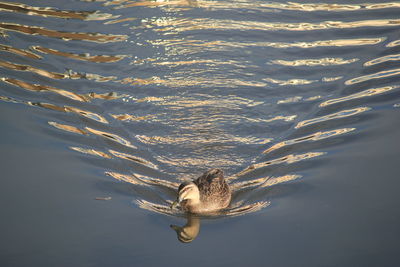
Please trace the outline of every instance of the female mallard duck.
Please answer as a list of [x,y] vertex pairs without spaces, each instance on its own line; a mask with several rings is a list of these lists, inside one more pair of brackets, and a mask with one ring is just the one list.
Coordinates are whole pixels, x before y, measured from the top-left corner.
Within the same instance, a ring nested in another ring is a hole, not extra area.
[[218,169],[211,169],[195,180],[190,182],[186,182],[181,184],[178,189],[178,196],[177,201],[173,202],[172,207],[179,203],[182,209],[187,212],[201,214],[214,212],[226,208],[230,204],[231,198],[231,191],[223,176],[223,172]]

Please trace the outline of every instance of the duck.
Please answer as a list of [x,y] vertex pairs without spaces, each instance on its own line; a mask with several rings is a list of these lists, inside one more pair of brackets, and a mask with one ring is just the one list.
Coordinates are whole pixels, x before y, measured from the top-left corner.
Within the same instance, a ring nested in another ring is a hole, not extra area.
[[200,177],[192,181],[183,183],[179,186],[177,194],[177,200],[171,204],[171,208],[174,208],[178,203],[182,210],[188,213],[195,214],[204,214],[215,213],[228,207],[231,201],[231,190],[228,184],[224,178],[224,174],[222,170],[218,169],[211,169],[202,174]]

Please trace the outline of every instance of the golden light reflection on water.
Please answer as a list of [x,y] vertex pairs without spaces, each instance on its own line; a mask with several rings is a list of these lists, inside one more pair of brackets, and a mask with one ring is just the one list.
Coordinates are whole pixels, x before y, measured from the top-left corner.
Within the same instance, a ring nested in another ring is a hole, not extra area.
[[345,83],[346,85],[350,85],[368,81],[376,79],[380,79],[389,77],[396,76],[400,74],[400,68],[397,69],[387,70],[358,77],[348,80]]
[[[70,149],[85,154],[101,157],[107,159],[112,159],[112,156],[123,159],[131,161],[136,163],[150,168],[157,169],[157,166],[142,158],[113,150],[109,150],[110,154],[94,149],[89,148],[75,147],[70,146]],[[173,183],[167,183],[169,182],[158,179],[141,177],[140,175],[125,175],[114,172],[106,172],[106,174],[115,178],[119,180],[125,181],[134,184],[141,184],[142,181],[145,185],[152,184],[160,184],[164,185],[167,184],[171,187],[173,187],[177,184]],[[54,126],[57,128],[71,132],[77,132],[76,129],[70,128],[66,129],[66,125],[60,125],[56,123],[49,123],[49,124]]]
[[344,76],[338,76],[336,77],[323,77],[322,80],[324,82],[331,82],[336,81],[344,78],[342,77]]
[[35,73],[42,76],[49,78],[56,79],[63,79],[67,77],[65,74],[58,73],[45,70],[33,67],[32,66],[19,64],[13,63],[6,61],[0,60],[0,67],[19,71],[25,71]]
[[286,175],[277,177],[273,177],[269,178],[266,182],[261,185],[261,187],[265,188],[280,184],[288,182],[293,181],[302,177],[301,175],[291,174],[293,175]]
[[199,60],[176,61],[168,61],[156,62],[152,63],[155,65],[168,66],[182,66],[187,65],[202,64],[210,66],[226,65],[230,65],[238,67],[246,67],[245,62],[243,62],[232,60],[223,61],[208,59],[203,59]]
[[175,108],[173,109],[180,109],[198,107],[222,107],[232,109],[239,109],[243,107],[255,107],[264,103],[261,101],[257,101],[250,99],[233,95],[224,96],[220,96],[201,94],[190,96],[176,96],[154,97],[148,97],[137,99],[136,102],[150,102],[155,105],[170,106]]
[[174,6],[198,6],[201,1],[195,0],[170,0],[162,1],[158,0],[156,1],[127,1],[122,4],[119,8],[125,8],[141,6],[150,7]]
[[93,80],[99,82],[106,82],[111,81],[115,79],[115,77],[105,77],[95,74],[86,73],[82,74],[75,72],[71,70],[65,73],[59,73],[46,70],[34,67],[28,65],[18,64],[6,61],[0,60],[0,67],[12,70],[19,71],[30,72],[44,77],[58,80],[63,79],[82,79]]
[[94,112],[93,112],[79,108],[70,106],[65,106],[65,111],[68,112],[72,112],[78,114],[82,116],[96,121],[101,123],[108,124],[108,121],[102,116]]
[[305,142],[312,141],[317,141],[348,133],[355,130],[355,128],[341,128],[343,129],[338,129],[322,132],[323,131],[318,132],[305,136],[280,142],[272,146],[264,151],[263,154],[269,153],[273,151],[287,146]]
[[369,89],[353,94],[348,95],[343,97],[331,99],[323,102],[318,106],[323,107],[330,105],[343,102],[361,98],[372,96],[384,93],[398,88],[398,86],[388,86],[384,87],[376,88]]
[[0,51],[6,51],[18,55],[26,57],[33,59],[42,59],[42,57],[30,51],[22,49],[15,48],[7,45],[0,44]]
[[198,144],[213,144],[217,142],[228,142],[232,143],[234,142],[246,144],[265,144],[271,142],[271,139],[261,139],[254,137],[241,137],[228,134],[224,134],[226,135],[215,137],[215,139],[211,139],[206,136],[199,136],[193,135],[185,136],[179,135],[181,136],[157,136],[135,135],[142,143],[151,145],[162,144],[181,144],[179,145],[188,144],[190,147],[193,143]]
[[277,159],[264,162],[256,163],[258,164],[253,164],[251,168],[249,169],[256,169],[261,168],[272,165],[284,163],[288,163],[288,164],[312,158],[321,156],[327,154],[324,152],[308,152],[310,153],[298,154],[299,155],[291,154]]
[[0,11],[4,11],[21,13],[29,15],[39,16],[46,17],[54,17],[68,19],[94,20],[103,20],[107,19],[112,18],[112,15],[103,13],[95,12],[84,12],[74,11],[58,10],[48,7],[35,7],[24,4],[16,3],[4,2],[0,2]]
[[[245,159],[238,158],[234,158],[227,153],[224,155],[216,157],[205,149],[206,150],[201,153],[189,155],[180,155],[156,156],[156,160],[168,166],[175,167],[178,171],[177,175],[176,173],[177,178],[182,178],[188,175],[189,170],[195,166],[206,166],[210,168],[215,168],[217,167],[226,168],[230,166],[239,166],[245,164]],[[221,149],[220,152],[225,150],[227,149]]]
[[148,161],[137,156],[132,155],[125,153],[120,152],[113,150],[109,150],[110,153],[116,157],[130,161],[141,164],[154,169],[158,169],[158,167],[154,164]]
[[392,47],[399,46],[400,44],[400,40],[396,40],[394,41],[393,41],[387,44],[386,46],[388,47]]
[[167,189],[171,189],[175,190],[179,187],[179,183],[167,181],[168,180],[159,179],[137,174],[133,174],[133,173],[129,175],[116,172],[106,172],[105,174],[114,178],[118,180],[124,181],[129,183],[134,184],[145,186],[150,186],[154,185],[167,188]]
[[400,3],[396,2],[392,2],[379,4],[370,3],[352,4],[341,4],[319,3],[307,3],[290,2],[286,3],[275,3],[269,4],[273,7],[279,9],[287,10],[304,11],[308,12],[315,11],[333,11],[337,12],[342,11],[357,11],[363,9],[371,9],[369,10],[378,9],[383,9],[400,7]]
[[335,119],[343,118],[356,115],[364,112],[370,110],[370,108],[368,107],[359,107],[352,109],[344,110],[334,113],[319,117],[317,117],[299,122],[295,127],[296,129],[299,128],[307,126],[312,124],[324,122]]
[[[80,94],[74,93],[64,89],[57,88],[50,86],[38,84],[33,84],[12,78],[2,77],[0,81],[31,91],[36,92],[49,92],[57,94],[76,101],[83,102],[90,102],[91,99],[114,100],[123,97],[123,95],[118,95],[114,92],[99,94],[93,92],[86,94]],[[103,122],[106,120],[99,120]]]
[[95,33],[68,32],[47,29],[43,27],[23,25],[19,24],[11,23],[6,23],[0,22],[0,30],[17,32],[30,35],[39,35],[47,37],[58,38],[64,40],[64,41],[73,40],[87,41],[100,43],[117,42],[121,42],[127,40],[128,37],[125,35],[110,35]]
[[63,106],[58,106],[50,103],[40,102],[36,102],[29,101],[25,102],[21,102],[23,103],[31,106],[44,108],[47,109],[60,112],[67,112],[67,109]]
[[[261,188],[265,188],[284,183],[296,180],[302,177],[303,176],[295,174],[292,174],[288,175],[280,176],[276,177],[272,176],[257,178],[252,180],[240,182],[237,182],[231,183],[231,187],[234,192],[250,188],[260,187]],[[248,172],[246,169],[235,176],[228,178],[229,181],[233,180],[238,179],[238,176],[242,175]]]
[[119,135],[107,132],[94,129],[89,127],[85,127],[85,131],[86,130],[91,133],[96,135],[108,139],[106,140],[111,140],[120,144],[127,147],[136,148],[132,143],[124,138],[120,137]]
[[88,132],[84,130],[83,130],[71,125],[61,124],[62,123],[53,122],[49,121],[48,124],[58,129],[63,130],[67,132],[75,133],[84,135],[88,134]]
[[309,31],[335,29],[351,29],[363,27],[394,27],[400,25],[400,19],[394,19],[366,20],[349,22],[337,21],[325,21],[318,23],[309,23],[305,22],[295,23],[276,23],[252,21],[241,21],[222,19],[198,18],[194,19],[174,18],[158,18],[153,20],[143,21],[143,23],[147,28],[151,28],[155,31],[163,32],[166,34],[174,34],[182,32],[198,30],[207,30],[211,29],[216,30],[251,30],[274,31]]
[[269,78],[265,78],[264,80],[271,83],[281,85],[279,86],[294,85],[305,85],[313,83],[318,82],[318,80],[314,80],[298,79],[281,80]]
[[327,154],[324,152],[308,152],[310,153],[298,154],[292,154],[276,159],[264,162],[253,164],[246,168],[242,171],[237,174],[239,176],[255,170],[258,169],[273,165],[285,163],[289,164],[316,157],[321,156]]
[[87,53],[85,54],[78,54],[66,52],[59,51],[55,49],[47,48],[39,46],[32,46],[31,48],[34,50],[42,53],[55,55],[84,61],[88,61],[98,63],[108,63],[117,62],[121,60],[127,56],[121,55],[91,55]]
[[137,116],[130,114],[110,114],[114,119],[122,121],[137,121],[150,120],[156,117],[155,115]]
[[288,60],[272,60],[271,63],[286,66],[325,66],[338,65],[349,64],[357,61],[359,60],[355,58],[346,60],[347,59],[339,58],[322,58],[318,59],[302,59],[290,61]]
[[65,78],[72,79],[84,79],[99,82],[107,82],[116,80],[117,77],[115,76],[102,76],[97,74],[87,73],[79,73],[69,69],[66,73],[65,76]]
[[105,174],[111,177],[120,181],[123,181],[132,184],[145,185],[147,185],[137,180],[134,176],[125,174],[123,174],[115,172],[105,172]]
[[75,147],[70,147],[70,149],[71,149],[78,152],[85,154],[96,156],[103,157],[101,158],[106,158],[108,159],[112,157],[103,152],[93,149],[89,148]]
[[126,22],[133,21],[137,19],[135,18],[124,18],[120,19],[110,20],[106,22],[103,23],[107,25],[108,24],[114,24]]
[[[112,158],[111,154],[112,155],[117,158],[123,159],[137,163],[153,169],[158,169],[157,165],[154,164],[140,157],[110,149],[108,151],[110,154],[93,149],[87,149],[76,147],[70,147],[74,150],[83,153],[98,156],[105,158]],[[97,135],[110,139],[116,142],[128,147],[135,148],[134,146],[127,141],[121,137],[115,134],[108,133],[97,131],[93,129],[87,127],[84,129],[80,129],[74,126],[70,125],[63,124],[55,122],[47,122],[52,126],[56,128],[67,132],[80,134],[87,135],[91,133]]]
[[381,37],[383,38],[369,38],[347,39],[324,40],[309,42],[303,42],[285,43],[281,42],[273,43],[265,43],[267,47],[268,46],[269,46],[277,48],[294,48],[292,47],[300,48],[304,48],[327,47],[342,47],[353,46],[374,45],[380,43],[386,39],[387,38]]
[[298,116],[296,115],[291,115],[285,116],[280,115],[276,116],[270,119],[264,120],[264,122],[270,122],[274,121],[281,120],[288,122],[292,121]]
[[389,55],[377,58],[364,63],[364,66],[370,66],[387,62],[392,61],[400,61],[400,54],[391,54],[393,55]]
[[68,106],[60,106],[53,104],[49,103],[41,102],[23,101],[7,97],[1,96],[0,100],[12,102],[17,103],[25,104],[30,106],[39,107],[47,109],[54,111],[67,113],[70,112],[89,119],[106,124],[108,124],[108,122],[105,118],[100,115],[90,111],[81,109],[79,108]]
[[54,87],[36,84],[32,84],[15,79],[9,78],[0,78],[0,80],[9,84],[11,84],[30,91],[38,92],[42,92],[46,91],[58,94],[76,101],[87,102],[88,100],[84,96],[74,93],[70,92],[66,90],[60,89]]
[[[298,96],[288,97],[284,99],[278,100],[277,103],[278,104],[299,103],[297,102],[304,101],[313,101],[323,98],[319,95],[310,97],[306,98],[301,97],[303,96]],[[294,116],[288,117],[292,120],[296,118],[298,116],[296,115],[292,115]]]
[[[257,81],[246,81],[242,79],[226,78],[228,77],[224,76],[219,77],[215,76],[213,78],[205,77],[200,77],[193,75],[188,75],[188,73],[182,73],[181,77],[177,71],[176,76],[167,77],[164,79],[157,77],[153,77],[145,79],[137,78],[125,78],[119,81],[123,84],[138,85],[150,85],[152,84],[157,85],[161,85],[169,87],[179,87],[196,86],[207,87],[211,86],[234,87],[244,86],[257,87],[262,87],[266,85],[265,83]],[[200,74],[195,71],[194,73]]]
[[88,99],[96,99],[109,100],[113,100],[121,98],[127,96],[122,94],[121,95],[116,93],[117,92],[99,93],[91,92],[83,96],[87,98]]
[[282,10],[309,12],[324,11],[337,12],[347,12],[356,11],[364,9],[375,10],[379,9],[396,8],[400,7],[400,3],[396,2],[383,3],[379,4],[370,3],[352,4],[320,3],[311,3],[289,2],[284,3],[274,2],[257,1],[243,0],[239,2],[235,1],[186,0],[153,0],[151,1],[145,0],[139,1],[108,1],[106,5],[119,5],[119,8],[125,8],[142,6],[143,7],[181,7],[202,8],[212,10],[227,10],[232,9],[236,10],[257,11],[272,12]]
[[175,55],[184,54],[189,55],[204,51],[228,51],[240,48],[263,47],[269,47],[281,49],[297,48],[308,49],[323,47],[341,47],[358,46],[375,45],[381,43],[387,38],[382,37],[380,38],[365,38],[343,39],[308,41],[279,42],[261,42],[257,41],[251,42],[242,41],[242,42],[229,41],[225,40],[209,41],[190,39],[175,39],[153,40],[148,40],[149,43],[156,46],[160,45],[165,47],[167,55],[171,56]]

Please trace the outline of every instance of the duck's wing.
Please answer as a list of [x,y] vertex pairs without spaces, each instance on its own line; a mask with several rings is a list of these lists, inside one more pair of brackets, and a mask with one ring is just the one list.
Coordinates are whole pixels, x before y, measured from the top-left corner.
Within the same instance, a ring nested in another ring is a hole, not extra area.
[[220,182],[224,180],[223,171],[219,169],[212,169],[206,172],[198,178],[197,179],[193,181],[199,188],[199,189],[202,188],[211,186],[212,184]]
[[231,195],[229,187],[225,181],[223,176],[223,172],[218,169],[211,169],[205,173],[196,180],[194,181],[198,187],[200,192],[200,200],[204,203],[224,203],[229,202]]

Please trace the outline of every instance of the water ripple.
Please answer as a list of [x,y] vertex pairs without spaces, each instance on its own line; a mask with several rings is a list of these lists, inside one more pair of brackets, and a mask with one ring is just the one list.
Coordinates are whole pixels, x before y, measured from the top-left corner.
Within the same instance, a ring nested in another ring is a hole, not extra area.
[[139,157],[135,156],[125,153],[120,152],[113,150],[109,150],[110,153],[116,157],[130,161],[141,164],[148,167],[155,169],[158,169],[158,167],[154,164],[146,160]]
[[82,74],[80,73],[74,72],[71,70],[65,73],[59,73],[46,70],[34,67],[28,65],[18,64],[6,61],[0,60],[0,67],[9,69],[11,70],[29,72],[34,73],[41,76],[49,78],[58,80],[65,79],[82,79],[93,80],[99,82],[105,82],[110,81],[115,79],[115,77],[104,77],[99,75],[87,73]]
[[183,0],[150,1],[142,0],[140,1],[110,1],[105,5],[119,5],[118,9],[134,7],[162,7],[166,6],[171,7],[182,7],[203,8],[209,10],[237,10],[242,12],[261,11],[273,12],[277,10],[309,12],[325,11],[336,12],[346,12],[364,10],[373,10],[393,8],[400,8],[400,3],[396,2],[382,3],[378,4],[374,3],[348,4],[324,3],[310,3],[288,2],[284,3],[274,2],[254,1],[244,0],[238,2],[236,1],[220,1],[198,0],[197,1]]
[[330,105],[343,102],[361,98],[372,96],[385,93],[387,92],[398,88],[398,86],[385,86],[387,87],[374,88],[365,90],[357,93],[342,97],[338,98],[331,99],[323,102],[318,106],[323,107]]
[[103,20],[107,19],[112,18],[112,14],[101,13],[99,12],[75,11],[57,10],[52,8],[46,7],[35,7],[23,4],[18,3],[0,2],[0,11],[16,12],[25,14],[38,16],[45,17],[54,17],[66,19],[94,20]]
[[84,135],[88,134],[88,132],[84,130],[83,130],[71,125],[62,124],[62,123],[53,122],[49,121],[48,124],[58,129],[68,132],[80,134]]
[[6,23],[0,22],[0,30],[17,32],[25,34],[34,35],[39,35],[48,37],[57,38],[64,40],[64,41],[73,40],[87,41],[100,43],[117,42],[121,42],[127,40],[128,36],[124,35],[110,35],[95,33],[70,32],[59,31],[47,29],[43,27],[23,25],[19,24],[11,23]]
[[368,81],[376,79],[380,79],[389,77],[396,76],[400,74],[400,67],[399,69],[395,69],[383,71],[358,77],[348,80],[344,83],[347,85],[350,85]]
[[343,118],[356,115],[369,110],[371,109],[367,107],[359,107],[352,109],[344,110],[334,113],[319,117],[316,117],[312,119],[302,121],[298,123],[295,127],[296,129],[299,128],[307,126],[312,124],[324,122],[330,120],[336,119]]
[[290,60],[272,60],[271,63],[286,66],[327,66],[338,65],[349,64],[360,60],[355,58],[346,60],[347,59],[339,58],[322,58],[320,59],[303,59],[288,61]]
[[286,163],[289,164],[316,157],[321,156],[327,154],[324,152],[307,152],[309,153],[299,154],[292,154],[276,159],[263,162],[256,163],[251,165],[240,172],[235,175],[237,176],[241,176],[248,173],[258,169],[273,165]]
[[55,93],[71,99],[74,100],[84,102],[88,102],[88,99],[84,96],[61,89],[49,86],[42,85],[36,84],[32,84],[15,79],[9,78],[7,78],[3,77],[5,78],[0,78],[1,81],[14,85],[27,90],[37,92],[41,92],[46,91]]
[[[394,82],[400,71],[396,66],[400,58],[395,49],[400,43],[395,34],[400,25],[397,14],[400,2],[376,3],[325,3],[253,1],[168,0],[162,1],[100,0],[77,4],[69,10],[56,6],[66,6],[55,2],[53,7],[38,7],[26,4],[0,2],[0,13],[6,14],[0,24],[0,53],[4,56],[0,61],[0,100],[46,109],[42,126],[52,129],[43,133],[66,138],[69,149],[81,153],[82,157],[97,157],[88,164],[109,164],[104,173],[113,179],[131,184],[138,207],[167,215],[182,216],[182,211],[169,208],[180,182],[194,178],[197,173],[213,167],[224,169],[233,191],[233,204],[218,216],[238,216],[268,207],[272,187],[307,177],[309,169],[329,158],[331,151],[325,144],[336,144],[368,129],[358,126],[358,118],[370,119],[366,112],[372,108],[378,113],[375,103],[384,98],[388,103],[386,109],[398,107],[399,100],[376,96],[396,96],[398,85]],[[373,81],[374,86],[366,84]]]
[[364,63],[364,66],[370,66],[383,63],[390,61],[399,61],[400,59],[400,54],[392,54],[394,55],[389,55],[377,58]]
[[66,52],[63,52],[55,49],[47,48],[39,46],[32,46],[31,48],[36,51],[41,52],[46,54],[50,54],[79,60],[92,62],[99,63],[112,63],[117,62],[123,59],[128,56],[122,55],[91,55],[87,53],[85,54],[78,54]]
[[0,51],[4,51],[16,54],[17,55],[23,56],[26,57],[33,59],[42,59],[42,57],[30,51],[22,49],[19,49],[11,46],[5,45],[0,44]]
[[106,140],[111,140],[120,144],[127,147],[134,148],[136,149],[137,147],[132,144],[131,143],[131,142],[119,136],[119,135],[107,132],[94,129],[89,127],[85,127],[85,131],[86,130],[91,133],[96,135],[108,139]]
[[68,112],[72,112],[80,115],[87,118],[106,124],[108,124],[108,121],[102,116],[96,113],[85,110],[75,107],[69,106],[65,106],[65,111]]
[[58,73],[45,70],[34,67],[27,65],[18,64],[0,60],[0,67],[10,69],[10,70],[23,71],[35,73],[42,76],[49,78],[56,79],[63,79],[67,77],[65,74]]
[[263,151],[263,154],[266,154],[283,147],[289,146],[300,143],[311,141],[317,141],[336,136],[345,134],[351,132],[355,130],[355,128],[341,128],[343,129],[338,129],[321,132],[322,131],[318,132],[305,136],[280,142],[275,144],[269,148]]
[[394,41],[393,41],[387,44],[386,46],[388,47],[392,47],[399,46],[400,44],[400,40],[396,40]]
[[70,149],[81,153],[90,155],[97,156],[104,158],[106,158],[108,159],[112,157],[103,152],[90,148],[74,147],[70,147]]
[[171,56],[182,54],[194,54],[205,50],[208,51],[229,51],[242,48],[263,47],[269,47],[281,49],[298,48],[307,49],[323,47],[345,47],[358,46],[375,45],[382,42],[387,38],[383,37],[377,38],[334,39],[330,40],[305,41],[281,42],[245,42],[247,41],[238,42],[222,40],[212,41],[210,42],[198,40],[166,39],[168,40],[148,40],[148,42],[155,46],[160,45],[166,47],[167,53]]
[[148,28],[152,28],[156,31],[165,32],[165,34],[173,34],[190,31],[201,30],[236,30],[245,31],[250,30],[273,31],[309,31],[335,29],[351,29],[363,27],[395,27],[400,25],[400,19],[391,19],[367,20],[346,22],[340,21],[325,21],[318,23],[298,22],[300,23],[276,23],[252,21],[241,21],[221,19],[198,18],[194,19],[172,18],[168,18],[160,19],[158,18],[153,20],[146,20],[142,23]]

